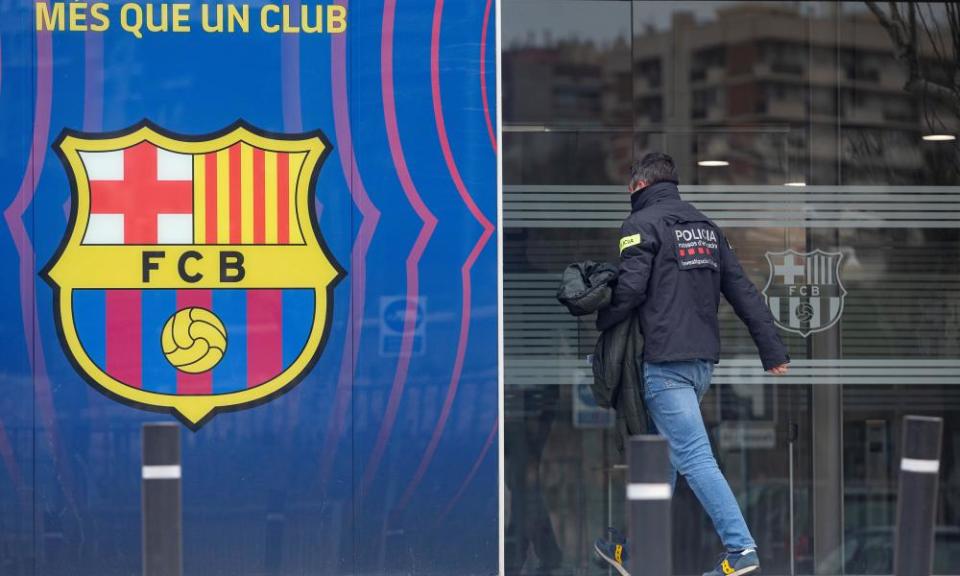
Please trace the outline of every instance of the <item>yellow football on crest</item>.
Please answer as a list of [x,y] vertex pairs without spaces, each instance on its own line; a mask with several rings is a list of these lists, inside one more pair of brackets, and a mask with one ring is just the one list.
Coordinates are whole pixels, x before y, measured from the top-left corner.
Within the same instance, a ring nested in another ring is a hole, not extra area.
[[193,374],[209,371],[217,365],[225,354],[227,343],[226,329],[221,320],[212,312],[206,309],[197,307],[189,307],[178,311],[167,320],[161,336],[162,349],[167,360],[180,371]]

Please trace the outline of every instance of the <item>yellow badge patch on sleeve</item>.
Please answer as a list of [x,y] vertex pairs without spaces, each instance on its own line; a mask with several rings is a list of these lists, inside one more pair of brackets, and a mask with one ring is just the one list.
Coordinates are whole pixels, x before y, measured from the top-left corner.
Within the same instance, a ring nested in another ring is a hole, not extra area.
[[619,250],[621,254],[628,248],[642,243],[641,235],[638,233],[632,235],[621,238],[619,244]]

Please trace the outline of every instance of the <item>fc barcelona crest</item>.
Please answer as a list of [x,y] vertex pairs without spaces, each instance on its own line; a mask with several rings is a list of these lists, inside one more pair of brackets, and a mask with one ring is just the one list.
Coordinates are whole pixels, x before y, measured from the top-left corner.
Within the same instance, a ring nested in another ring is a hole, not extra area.
[[325,246],[311,201],[318,170],[332,147],[320,132],[294,135],[264,134],[240,122],[220,133],[198,138],[170,134],[146,122],[117,134],[88,134],[65,131],[55,145],[72,183],[72,215],[58,252],[42,273],[54,289],[54,308],[62,343],[77,369],[96,387],[123,402],[142,408],[171,411],[194,430],[219,410],[239,409],[261,403],[290,389],[316,361],[324,345],[331,322],[333,287],[345,274]]
[[818,249],[812,252],[802,253],[791,250],[780,252],[767,252],[766,257],[770,267],[769,278],[763,292],[777,325],[786,330],[806,337],[813,333],[824,331],[835,325],[842,315],[846,291],[841,282],[840,269],[843,254],[826,252]]

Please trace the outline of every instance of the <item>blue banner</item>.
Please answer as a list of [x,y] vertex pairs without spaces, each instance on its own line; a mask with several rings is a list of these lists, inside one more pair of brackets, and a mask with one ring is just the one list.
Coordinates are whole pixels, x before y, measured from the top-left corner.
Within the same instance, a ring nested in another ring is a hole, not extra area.
[[493,1],[327,2],[90,3],[13,1],[0,4],[0,199],[5,214],[0,235],[0,335],[6,346],[0,365],[5,393],[0,396],[0,574],[127,575],[141,571],[140,430],[146,422],[171,421],[183,425],[184,574],[491,574],[499,571],[498,395],[496,6]]

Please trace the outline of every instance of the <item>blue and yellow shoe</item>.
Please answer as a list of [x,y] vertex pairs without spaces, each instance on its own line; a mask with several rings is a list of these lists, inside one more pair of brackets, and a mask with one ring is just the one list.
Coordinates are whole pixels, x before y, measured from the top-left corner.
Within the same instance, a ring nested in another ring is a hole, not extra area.
[[712,571],[703,574],[703,576],[740,576],[748,574],[759,574],[760,569],[760,565],[757,553],[753,548],[739,552],[729,552],[724,555],[719,563]]
[[596,553],[606,562],[619,572],[620,576],[630,576],[625,567],[628,559],[626,538],[619,531],[613,528],[608,528],[607,533],[610,537],[608,541],[602,538],[596,540],[594,546]]

